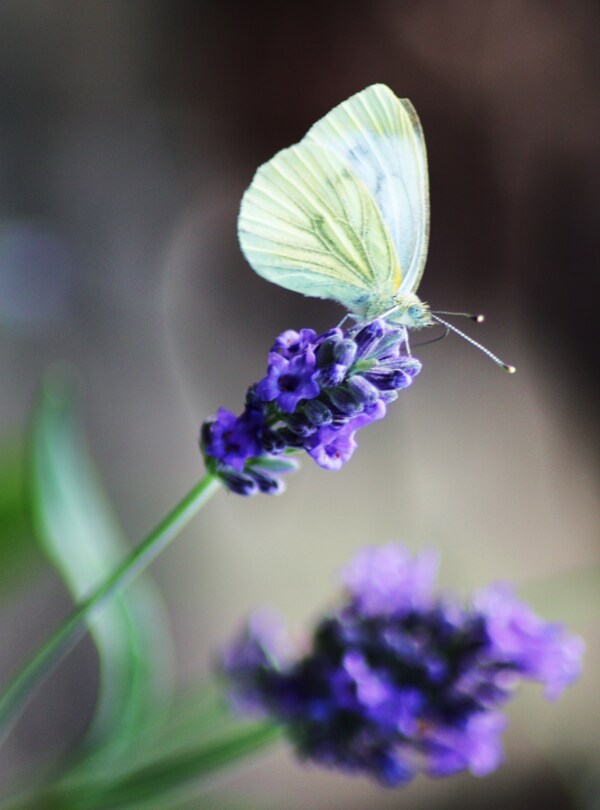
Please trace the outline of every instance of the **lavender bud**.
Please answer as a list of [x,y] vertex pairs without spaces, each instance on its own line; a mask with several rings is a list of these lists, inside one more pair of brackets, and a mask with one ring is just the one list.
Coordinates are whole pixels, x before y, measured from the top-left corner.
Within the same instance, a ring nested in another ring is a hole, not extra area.
[[322,388],[326,389],[335,387],[341,384],[344,380],[348,371],[348,366],[332,363],[319,369],[317,376],[318,381]]
[[351,366],[354,361],[358,349],[356,342],[351,339],[347,338],[338,342],[333,351],[333,358],[335,363],[348,367]]
[[378,399],[379,393],[378,389],[364,377],[360,375],[354,375],[348,380],[346,384],[349,391],[356,399],[366,405],[370,405]]
[[383,336],[384,332],[384,323],[380,320],[376,320],[363,327],[354,337],[355,342],[357,346],[357,359],[361,359],[371,355],[373,351]]
[[331,423],[332,419],[332,414],[330,409],[322,402],[318,399],[307,401],[302,407],[302,411],[307,420],[312,424],[317,427]]

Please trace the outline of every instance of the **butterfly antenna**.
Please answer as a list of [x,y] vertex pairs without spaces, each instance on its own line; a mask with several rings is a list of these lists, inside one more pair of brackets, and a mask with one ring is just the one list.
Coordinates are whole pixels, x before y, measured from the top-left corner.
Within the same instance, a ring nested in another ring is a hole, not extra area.
[[483,323],[485,320],[485,315],[481,314],[477,314],[462,312],[456,312],[440,311],[436,310],[433,314],[448,316],[459,317],[464,317],[477,323]]
[[488,356],[491,360],[511,374],[515,373],[516,369],[514,366],[507,364],[485,347],[476,341],[456,327],[442,319],[437,314],[431,313],[431,317],[437,322],[444,326],[448,330],[452,331],[461,337]]

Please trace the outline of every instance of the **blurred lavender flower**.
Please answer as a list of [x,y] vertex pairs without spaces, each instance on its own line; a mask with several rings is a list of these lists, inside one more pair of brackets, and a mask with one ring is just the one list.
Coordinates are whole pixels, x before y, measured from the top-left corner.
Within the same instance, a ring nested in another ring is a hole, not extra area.
[[314,631],[310,652],[292,658],[279,622],[252,620],[222,658],[222,668],[228,679],[232,700],[239,709],[272,717],[285,725],[300,757],[349,772],[370,775],[386,786],[394,786],[409,780],[418,772],[440,777],[466,770],[483,777],[499,765],[503,756],[500,736],[507,722],[500,710],[521,680],[530,678],[543,682],[548,698],[555,698],[580,675],[583,641],[568,635],[560,625],[543,622],[505,586],[492,586],[475,597],[469,609],[433,594],[437,556],[425,551],[413,558],[399,545],[393,544],[363,550],[342,573],[348,596],[338,610],[322,619]]
[[407,352],[405,328],[377,320],[346,330],[336,327],[318,336],[312,329],[288,330],[279,335],[270,351],[266,376],[247,390],[245,410],[239,417],[222,408],[202,425],[200,444],[208,470],[219,477],[231,491],[244,495],[260,492],[273,494],[283,491],[283,483],[277,475],[295,470],[298,464],[288,456],[303,449],[323,468],[336,471],[351,457],[356,447],[356,430],[385,417],[388,403],[397,398],[398,391],[408,387],[421,368],[421,364]]

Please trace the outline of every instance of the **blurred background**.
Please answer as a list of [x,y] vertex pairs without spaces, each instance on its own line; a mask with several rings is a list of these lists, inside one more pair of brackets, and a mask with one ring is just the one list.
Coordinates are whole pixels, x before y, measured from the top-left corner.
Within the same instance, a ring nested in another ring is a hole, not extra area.
[[[425,366],[413,388],[400,396],[386,420],[362,432],[354,459],[340,473],[326,473],[306,459],[281,498],[246,500],[220,493],[153,568],[173,632],[178,683],[191,684],[209,674],[216,652],[258,604],[278,607],[297,631],[309,624],[334,597],[336,572],[360,546],[398,539],[415,549],[434,544],[442,551],[441,584],[464,595],[496,579],[511,579],[546,618],[562,620],[587,640],[585,677],[555,705],[546,705],[537,689],[526,690],[513,706],[504,768],[482,781],[467,775],[388,792],[368,782],[299,765],[285,746],[181,807],[334,808],[592,808],[600,737],[598,604],[582,592],[553,589],[555,578],[599,563],[597,334],[599,290],[600,92],[597,0],[442,0],[300,3],[157,0],[4,0],[0,5],[0,376],[0,446],[19,446],[45,369],[59,362],[75,369],[91,449],[128,538],[137,542],[203,473],[196,440],[199,423],[221,405],[239,413],[246,387],[263,375],[272,339],[285,328],[328,328],[341,318],[340,307],[278,289],[253,274],[239,251],[235,230],[239,201],[257,166],[295,141],[332,106],[376,81],[413,101],[423,124],[429,156],[432,216],[429,261],[418,293],[436,309],[486,312],[486,323],[469,331],[519,371],[511,378],[457,337],[414,350]],[[77,743],[92,713],[97,685],[95,650],[87,638],[43,687],[5,745],[2,776],[26,775]],[[70,598],[43,557],[32,553],[26,564],[1,571],[0,672],[3,683],[70,610]]]

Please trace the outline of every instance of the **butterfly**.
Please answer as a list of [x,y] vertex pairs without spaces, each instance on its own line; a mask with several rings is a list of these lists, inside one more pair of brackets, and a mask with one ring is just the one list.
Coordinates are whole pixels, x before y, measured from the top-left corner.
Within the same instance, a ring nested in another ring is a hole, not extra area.
[[[424,136],[418,116],[410,100],[398,98],[386,84],[374,84],[348,98],[315,123],[300,142],[281,151],[259,168],[243,196],[238,221],[238,232],[241,249],[252,268],[262,277],[285,288],[305,295],[338,301],[358,321],[368,321],[381,317],[413,329],[438,323],[459,334],[507,370],[515,371],[485,348],[438,316],[416,294],[426,261],[430,217],[427,160]],[[480,321],[483,316],[469,316]]]
[[428,308],[415,294],[424,269],[429,235],[429,203],[427,163],[423,132],[415,109],[407,99],[399,99],[385,84],[375,84],[345,100],[316,123],[299,143],[281,151],[258,169],[242,200],[238,223],[240,246],[252,268],[264,278],[290,290],[339,302],[358,320],[370,320],[388,313],[391,320],[415,328],[433,323]]

